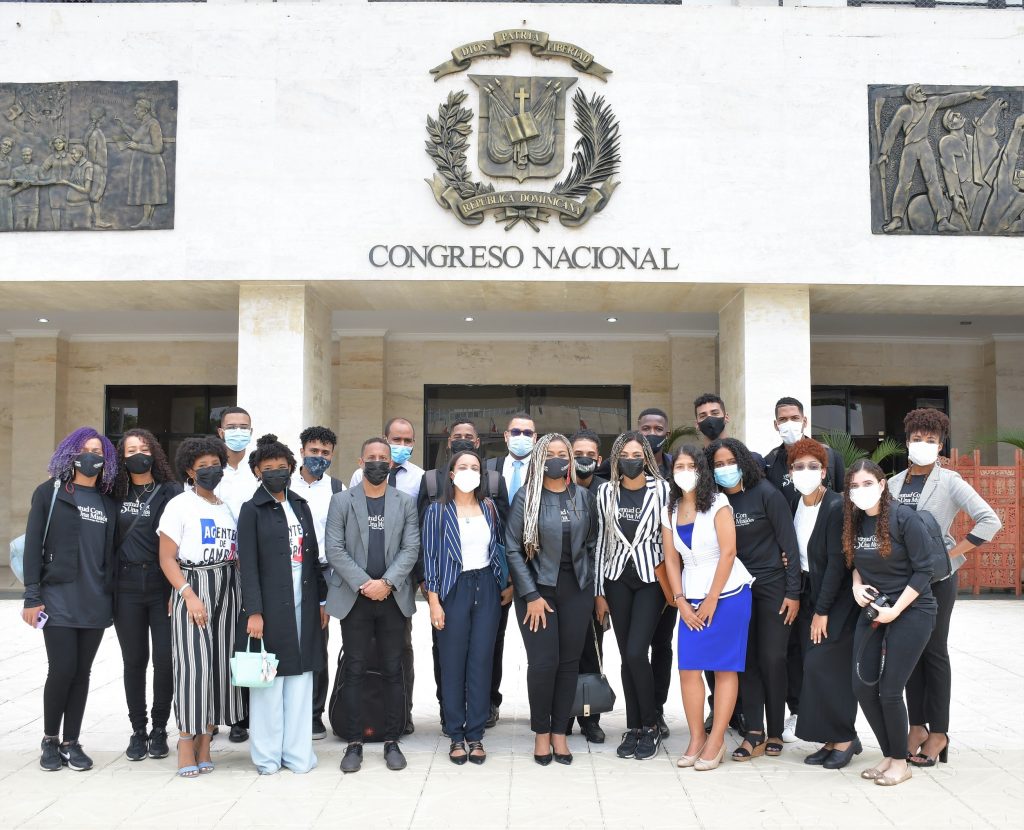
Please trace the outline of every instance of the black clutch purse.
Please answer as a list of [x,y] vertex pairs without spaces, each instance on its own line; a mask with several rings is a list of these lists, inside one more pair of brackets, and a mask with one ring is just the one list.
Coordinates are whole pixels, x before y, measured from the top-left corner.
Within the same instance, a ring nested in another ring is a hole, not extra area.
[[597,647],[596,629],[592,620],[591,626],[598,658],[599,673],[582,673],[578,674],[576,693],[571,712],[571,717],[580,718],[609,712],[614,709],[616,696],[603,671],[603,662],[600,651]]

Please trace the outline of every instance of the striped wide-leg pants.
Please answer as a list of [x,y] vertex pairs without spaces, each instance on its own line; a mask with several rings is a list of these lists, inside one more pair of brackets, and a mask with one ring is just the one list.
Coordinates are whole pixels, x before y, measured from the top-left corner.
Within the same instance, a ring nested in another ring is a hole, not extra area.
[[237,569],[233,561],[219,565],[203,567],[180,566],[190,587],[206,606],[209,617],[205,627],[199,627],[189,617],[185,601],[176,592],[172,594],[172,661],[174,684],[174,706],[180,732],[193,735],[205,732],[210,725],[233,724],[245,717],[241,690],[231,685],[229,661],[234,647],[236,626],[240,609],[240,589]]

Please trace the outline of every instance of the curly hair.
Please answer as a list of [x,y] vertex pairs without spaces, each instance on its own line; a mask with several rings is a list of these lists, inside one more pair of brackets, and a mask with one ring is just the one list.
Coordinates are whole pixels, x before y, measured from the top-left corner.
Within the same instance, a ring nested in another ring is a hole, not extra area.
[[219,460],[222,467],[227,464],[227,448],[224,442],[214,437],[190,437],[183,440],[175,455],[175,469],[181,481],[194,485],[194,481],[188,472],[198,458],[209,455],[216,456]]
[[337,438],[336,433],[327,427],[319,426],[312,426],[305,429],[301,432],[299,437],[300,443],[300,448],[304,448],[309,441],[317,441],[322,443],[331,445],[333,447],[337,445]]
[[788,465],[791,469],[795,460],[799,458],[809,456],[813,458],[821,464],[823,468],[827,468],[828,464],[828,455],[825,446],[815,439],[806,437],[802,437],[792,445],[786,448],[786,453]]
[[537,441],[530,455],[525,479],[521,488],[525,495],[524,508],[524,525],[522,545],[525,558],[529,560],[536,556],[540,546],[539,525],[539,517],[548,447],[552,442],[560,442],[565,445],[570,457],[568,467],[568,482],[571,493],[577,484],[575,466],[571,458],[571,443],[567,437],[559,433],[548,433]]
[[880,557],[887,558],[891,552],[891,541],[889,531],[890,508],[893,501],[886,483],[886,477],[881,467],[868,459],[859,459],[847,469],[844,484],[844,515],[842,544],[847,567],[853,567],[856,540],[861,528],[864,512],[855,506],[850,497],[850,483],[855,474],[862,471],[867,472],[879,481],[881,486],[880,512],[877,517],[876,532]]
[[[676,461],[683,457],[688,457],[694,462],[697,475],[697,481],[695,491],[697,511],[704,512],[710,510],[717,492],[717,487],[706,456],[703,450],[691,444],[684,444],[677,450],[673,460],[673,468]],[[671,499],[674,502],[684,498],[684,494],[679,486],[675,481],[673,476],[669,482]]]
[[76,456],[80,454],[84,445],[92,439],[100,439],[104,464],[96,487],[104,493],[109,493],[113,487],[118,473],[118,455],[111,441],[92,427],[80,427],[65,437],[56,448],[48,464],[48,472],[51,477],[66,483],[74,477],[75,470],[74,463]]
[[268,460],[284,459],[288,464],[289,472],[294,473],[297,466],[295,456],[289,447],[279,441],[276,435],[268,433],[257,439],[257,448],[250,453],[248,461],[250,467],[254,472],[259,464]]
[[753,487],[764,477],[763,471],[753,457],[749,449],[740,440],[733,438],[720,438],[711,442],[705,449],[705,458],[710,469],[714,470],[714,457],[716,452],[723,448],[730,450],[735,458],[742,476],[743,489],[749,489]]
[[142,428],[134,428],[125,432],[117,446],[118,467],[116,479],[113,488],[113,495],[120,500],[126,498],[129,486],[130,476],[125,465],[126,458],[124,452],[126,441],[130,438],[138,438],[149,451],[153,461],[151,470],[154,481],[160,483],[175,480],[175,476],[165,453],[160,443],[150,431]]
[[919,408],[909,412],[904,419],[904,426],[907,439],[915,431],[937,434],[942,442],[948,437],[950,429],[950,421],[946,414],[934,408]]

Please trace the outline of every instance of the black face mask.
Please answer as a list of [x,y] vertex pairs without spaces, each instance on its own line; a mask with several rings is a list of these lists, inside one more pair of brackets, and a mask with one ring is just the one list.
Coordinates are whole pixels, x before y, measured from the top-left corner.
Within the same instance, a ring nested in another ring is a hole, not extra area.
[[564,479],[568,473],[569,461],[564,458],[556,458],[546,459],[544,467],[544,475],[549,478],[556,479]]
[[642,474],[645,461],[644,459],[626,458],[620,458],[618,464],[618,470],[623,477],[631,479],[636,478]]
[[290,471],[287,469],[268,470],[262,473],[261,481],[263,485],[270,493],[275,494],[281,493],[286,489],[291,477]]
[[213,466],[196,469],[194,478],[197,486],[207,491],[212,492],[219,484],[223,477],[223,470],[221,466]]
[[663,434],[651,434],[644,435],[653,452],[651,453],[657,454],[663,447],[668,436]]
[[365,461],[363,464],[363,470],[364,478],[373,485],[379,485],[387,480],[391,467],[391,462],[387,461]]
[[714,416],[709,416],[698,424],[698,430],[710,440],[715,440],[724,432],[726,423],[724,417]]
[[151,455],[140,453],[133,454],[125,459],[125,467],[129,473],[139,475],[144,474],[150,471],[153,465],[153,459]]
[[592,476],[596,470],[597,464],[596,459],[583,456],[581,457],[575,457],[574,462],[577,476],[581,478],[588,478]]
[[74,459],[74,465],[82,475],[88,478],[94,477],[98,475],[104,466],[104,456],[102,455],[90,452],[82,452]]
[[461,452],[472,451],[476,451],[475,442],[471,439],[456,439],[451,442],[450,449],[450,455],[453,456]]

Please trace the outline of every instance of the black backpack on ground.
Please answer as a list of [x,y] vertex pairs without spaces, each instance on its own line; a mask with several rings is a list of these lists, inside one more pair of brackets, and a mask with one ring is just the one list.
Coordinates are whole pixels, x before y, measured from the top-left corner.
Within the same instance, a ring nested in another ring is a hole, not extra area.
[[[384,682],[379,669],[379,661],[376,640],[370,642],[366,673],[363,680],[362,700],[363,742],[383,742],[385,730],[385,703]],[[349,739],[345,732],[347,713],[343,704],[341,693],[344,685],[345,657],[343,648],[339,653],[337,671],[328,706],[328,716],[333,733],[343,740]],[[403,697],[399,727],[399,736],[404,732],[408,713],[407,686],[405,680],[405,668],[403,660],[402,675]]]

